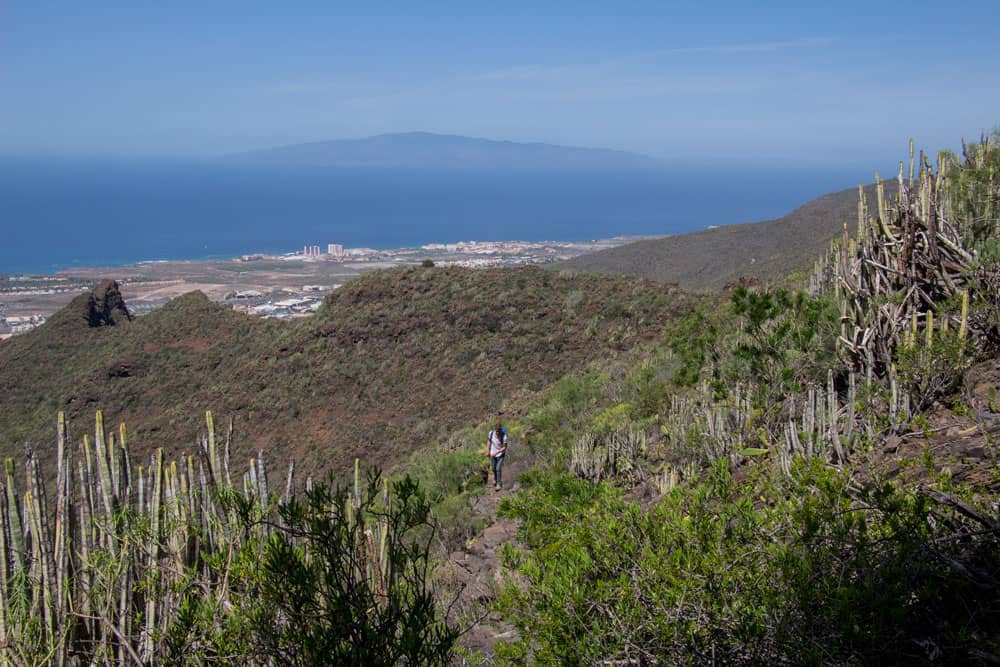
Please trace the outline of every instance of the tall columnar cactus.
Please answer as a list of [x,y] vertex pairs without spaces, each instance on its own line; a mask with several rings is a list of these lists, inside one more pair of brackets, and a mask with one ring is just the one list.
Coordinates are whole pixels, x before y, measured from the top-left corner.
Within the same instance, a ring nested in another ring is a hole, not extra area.
[[[14,461],[6,460],[4,482],[0,487],[0,664],[40,661],[57,664],[148,664],[156,660],[158,642],[181,608],[183,590],[195,576],[221,604],[229,604],[228,574],[211,570],[252,539],[263,546],[271,531],[282,529],[275,516],[277,504],[271,502],[267,468],[262,451],[248,462],[246,496],[267,520],[247,532],[222,496],[231,493],[214,439],[212,417],[206,414],[207,431],[196,471],[194,457],[188,455],[167,463],[162,448],[133,473],[124,426],[108,435],[102,415],[97,413],[93,436],[85,435],[74,458],[64,415],[58,415],[56,434],[56,481],[50,514],[38,460],[30,455],[24,468],[26,485],[23,495],[18,492]],[[360,463],[355,464],[355,487],[346,500],[352,528],[356,582],[384,601],[396,575],[388,555],[390,529],[385,512],[390,502],[387,483],[381,490],[381,505],[371,503],[361,479]],[[281,501],[287,503],[294,492],[294,466],[290,464]]]
[[126,502],[131,499],[132,489],[132,473],[131,462],[128,450],[128,443],[126,427],[122,422],[119,427],[119,450],[118,454],[119,482],[119,487],[116,492],[119,498],[125,498]]
[[8,638],[8,590],[10,582],[10,574],[8,570],[8,541],[6,536],[7,530],[6,494],[0,494],[0,645],[6,645]]
[[[155,572],[159,556],[161,503],[163,491],[163,450],[160,448],[155,451],[153,462],[150,468],[150,474],[152,486],[152,492],[149,499],[149,513],[151,544],[150,542],[147,569]],[[157,601],[154,595],[149,595],[146,602],[144,621],[145,625],[142,636],[141,644],[142,658],[147,661],[151,660],[154,654],[154,639],[156,632],[156,623]]]
[[100,494],[103,504],[106,518],[114,515],[117,504],[111,472],[108,449],[106,445],[102,411],[98,410],[96,414],[95,435],[95,455],[100,485]]
[[207,444],[208,448],[207,453],[210,479],[214,485],[220,478],[220,467],[218,461],[218,453],[217,451],[213,415],[211,411],[206,411],[205,415],[207,430]]
[[24,528],[21,516],[21,505],[16,490],[14,479],[14,459],[6,458],[5,463],[6,484],[5,482],[7,533],[9,537],[10,561],[13,567],[13,573],[22,571],[24,567],[25,548],[24,543]]
[[958,335],[962,353],[964,353],[968,327],[969,301],[969,295],[967,290],[962,292],[961,315],[961,321]]

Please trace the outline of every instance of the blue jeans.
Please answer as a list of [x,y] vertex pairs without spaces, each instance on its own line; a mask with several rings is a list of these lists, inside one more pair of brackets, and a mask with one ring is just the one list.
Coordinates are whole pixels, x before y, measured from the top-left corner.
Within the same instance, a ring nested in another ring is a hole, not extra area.
[[493,473],[495,485],[501,484],[501,473],[504,455],[501,455],[496,457],[491,457],[491,469]]

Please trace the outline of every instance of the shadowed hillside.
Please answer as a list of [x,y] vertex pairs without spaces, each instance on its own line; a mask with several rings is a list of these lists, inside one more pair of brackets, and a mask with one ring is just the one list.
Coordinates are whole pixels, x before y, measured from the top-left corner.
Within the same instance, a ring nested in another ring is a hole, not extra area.
[[294,457],[308,470],[345,466],[359,453],[372,463],[387,463],[462,423],[487,417],[517,392],[535,390],[596,356],[607,355],[656,334],[672,315],[688,307],[690,297],[651,282],[605,276],[550,272],[534,268],[483,271],[454,268],[410,268],[372,273],[330,294],[319,313],[305,320],[283,322],[255,319],[225,309],[194,291],[151,314],[130,321],[113,284],[104,284],[97,295],[82,295],[43,326],[0,346],[0,439],[5,455],[20,455],[26,445],[34,448],[45,461],[53,456],[52,419],[58,410],[66,410],[75,439],[90,428],[94,409],[104,408],[110,422],[127,421],[132,449],[143,460],[152,448],[163,445],[169,454],[194,449],[204,409],[214,410],[221,427],[235,417],[234,455],[245,456],[264,448],[276,462]]
[[[560,265],[582,270],[644,277],[693,289],[717,289],[742,276],[770,279],[783,279],[792,273],[809,269],[816,258],[827,249],[832,238],[841,233],[845,222],[853,234],[857,221],[858,190],[854,188],[825,195],[803,205],[784,217],[762,222],[731,225],[688,234],[642,241],[578,257]],[[887,194],[896,193],[896,182],[885,182]],[[870,202],[874,200],[874,186],[867,186],[866,192]]]

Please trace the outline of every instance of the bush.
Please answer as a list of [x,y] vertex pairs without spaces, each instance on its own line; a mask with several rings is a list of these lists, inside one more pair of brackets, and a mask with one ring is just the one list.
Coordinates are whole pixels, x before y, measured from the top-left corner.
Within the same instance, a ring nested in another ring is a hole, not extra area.
[[523,521],[522,538],[530,549],[506,552],[507,566],[517,569],[519,579],[505,588],[500,604],[503,615],[517,625],[522,638],[498,651],[510,661],[567,664],[865,664],[964,663],[1000,650],[1000,531],[972,506],[939,494],[906,490],[897,484],[874,482],[867,491],[852,492],[850,476],[814,462],[799,462],[791,477],[771,481],[765,473],[744,484],[735,483],[723,462],[696,485],[680,485],[648,512],[626,501],[607,484],[591,485],[569,476],[538,476],[524,493],[503,505],[504,514]]
[[912,412],[921,412],[931,407],[936,400],[943,398],[955,392],[961,384],[963,375],[968,366],[969,361],[964,352],[964,345],[955,331],[933,331],[930,347],[923,340],[899,347],[896,351],[897,372],[905,390],[910,394],[911,408]]
[[[301,501],[294,499],[279,508],[282,527],[267,539],[251,540],[234,555],[233,567],[227,569],[234,605],[216,606],[214,595],[205,595],[200,586],[190,587],[178,618],[167,630],[168,664],[201,664],[211,662],[296,665],[443,665],[448,663],[460,631],[446,623],[430,586],[429,550],[436,530],[430,516],[430,506],[416,482],[408,477],[393,483],[387,504],[381,500],[381,477],[377,472],[370,474],[364,492],[349,493],[345,487],[334,487],[332,481],[312,487]],[[229,500],[233,512],[242,518],[243,530],[253,536],[261,517],[236,494]]]

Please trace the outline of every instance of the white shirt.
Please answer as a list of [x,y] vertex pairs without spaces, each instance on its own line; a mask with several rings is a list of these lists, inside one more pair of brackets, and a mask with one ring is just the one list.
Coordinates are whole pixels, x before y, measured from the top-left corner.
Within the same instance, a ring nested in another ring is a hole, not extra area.
[[490,455],[494,456],[502,449],[506,442],[506,435],[497,434],[495,430],[490,432]]

